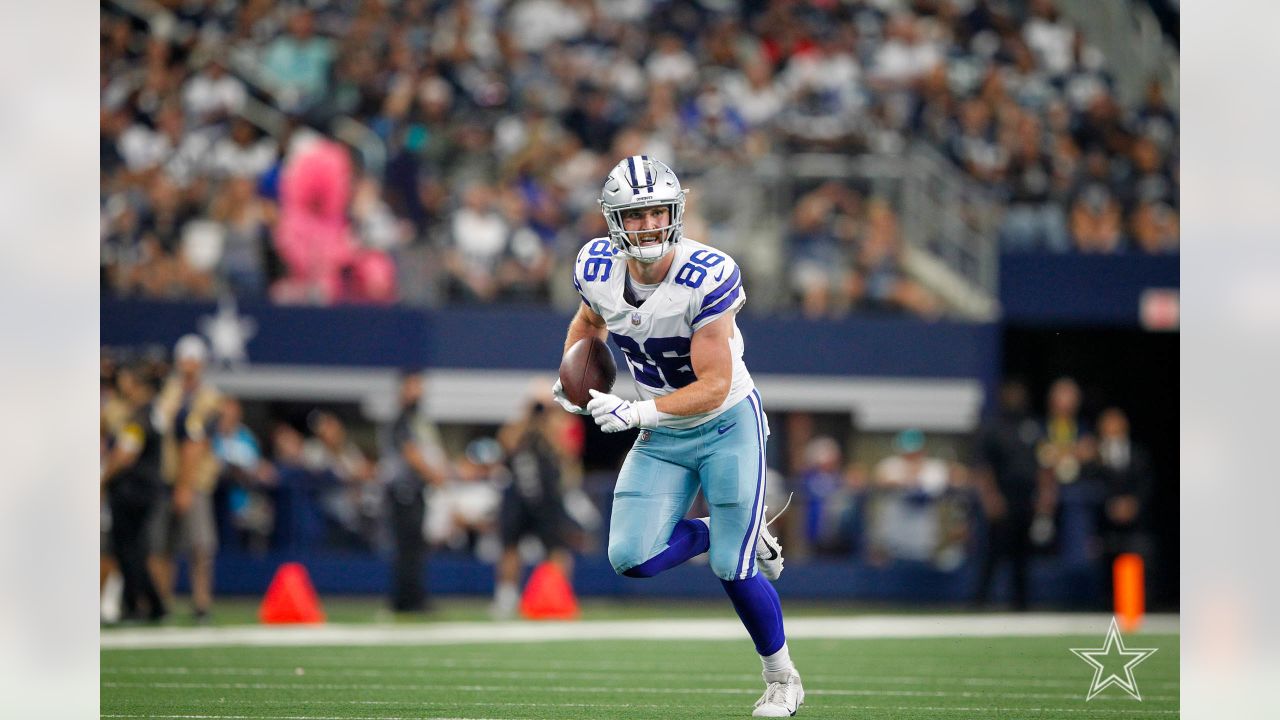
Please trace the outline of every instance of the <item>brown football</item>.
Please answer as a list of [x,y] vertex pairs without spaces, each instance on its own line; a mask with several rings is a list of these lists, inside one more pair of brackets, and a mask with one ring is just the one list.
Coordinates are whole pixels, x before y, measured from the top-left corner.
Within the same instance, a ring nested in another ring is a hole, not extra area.
[[606,343],[595,337],[588,337],[575,342],[564,354],[559,370],[559,375],[565,395],[574,404],[584,408],[592,398],[589,393],[590,388],[602,392],[610,392],[616,380],[617,368],[613,357]]

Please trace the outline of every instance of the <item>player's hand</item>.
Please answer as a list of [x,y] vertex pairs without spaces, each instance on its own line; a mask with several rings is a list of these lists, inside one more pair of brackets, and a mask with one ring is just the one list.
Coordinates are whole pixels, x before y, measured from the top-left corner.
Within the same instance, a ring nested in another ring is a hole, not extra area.
[[609,393],[602,393],[593,389],[589,391],[593,399],[588,403],[587,408],[597,425],[606,433],[613,433],[637,427],[649,428],[657,426],[657,412],[654,401],[629,402]]
[[172,499],[172,507],[175,514],[183,515],[191,508],[194,498],[194,491],[188,486],[174,487]]
[[592,414],[587,410],[574,404],[568,399],[563,390],[563,386],[561,381],[557,379],[552,388],[552,396],[559,405],[568,412],[577,414],[586,415]]

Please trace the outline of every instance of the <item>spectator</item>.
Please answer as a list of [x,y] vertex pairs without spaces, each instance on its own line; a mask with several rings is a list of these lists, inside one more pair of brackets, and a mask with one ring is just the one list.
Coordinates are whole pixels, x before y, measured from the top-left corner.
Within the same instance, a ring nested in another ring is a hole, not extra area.
[[222,466],[220,481],[226,488],[231,521],[242,546],[257,554],[263,554],[268,550],[275,523],[275,507],[271,495],[277,481],[274,467],[262,457],[258,441],[251,430],[242,422],[243,415],[240,401],[231,396],[224,396],[212,438],[212,449]]
[[862,295],[864,288],[861,276],[851,273],[844,260],[847,251],[842,244],[842,236],[846,241],[855,230],[857,217],[861,211],[861,200],[856,194],[834,182],[828,182],[801,198],[793,211],[790,242],[792,255],[791,281],[800,298],[802,312],[806,317],[813,318],[839,314],[848,308],[853,299]]
[[[509,475],[503,464],[505,453],[494,438],[482,437],[468,442],[463,456],[455,465],[456,474],[430,491],[427,506],[426,535],[430,545],[475,555],[483,560],[493,560],[497,555],[496,539],[492,533],[496,529],[498,510],[501,499],[500,488],[509,483]],[[494,540],[492,545],[486,544],[485,540]]]
[[1094,442],[1090,428],[1083,424],[1079,419],[1081,392],[1077,383],[1069,377],[1063,377],[1054,381],[1049,390],[1044,436],[1037,450],[1041,466],[1050,470],[1059,483],[1070,484],[1079,478],[1081,463],[1091,454],[1090,449]]
[[1023,36],[1027,44],[1034,52],[1039,63],[1051,76],[1060,76],[1066,74],[1073,64],[1073,47],[1076,34],[1071,25],[1061,19],[1052,0],[1032,0],[1030,7],[1029,18],[1023,26]]
[[183,104],[189,119],[197,126],[202,126],[220,123],[235,115],[239,114],[245,104],[248,94],[243,82],[228,73],[222,59],[214,55],[209,58],[209,62],[204,68],[187,79],[182,88]]
[[273,84],[276,98],[287,111],[301,111],[322,98],[328,88],[328,73],[335,54],[332,41],[314,35],[314,16],[310,9],[300,7],[293,10],[287,18],[287,33],[278,37],[268,47],[263,58],[263,67]]
[[666,33],[657,37],[654,48],[644,66],[652,85],[671,85],[679,90],[686,91],[692,89],[698,78],[698,63],[684,48],[684,44],[676,34]]
[[[280,302],[388,302],[394,299],[396,290],[392,263],[382,250],[361,246],[352,231],[350,216],[354,176],[350,157],[346,147],[301,129],[290,139],[291,147],[280,180],[280,212],[275,234],[276,248],[289,273],[272,287],[272,296]],[[375,211],[361,205],[359,219],[367,220]]]
[[[1110,406],[1098,416],[1098,439],[1096,455],[1083,471],[1100,484],[1104,498],[1099,525],[1103,549],[1100,569],[1108,580],[1103,586],[1110,590],[1111,569],[1116,557],[1123,553],[1136,553],[1143,556],[1151,568],[1152,542],[1148,523],[1153,487],[1152,468],[1149,454],[1145,448],[1131,440],[1129,422],[1123,410]],[[1112,592],[1104,594],[1104,602],[1111,598]]]
[[155,403],[157,426],[163,435],[162,476],[168,487],[161,501],[151,529],[152,571],[166,605],[171,601],[175,579],[175,555],[184,554],[189,558],[193,613],[198,622],[210,621],[214,588],[214,558],[217,548],[217,532],[212,496],[219,472],[218,458],[213,454],[210,440],[222,395],[203,378],[209,350],[201,337],[189,333],[178,340],[174,350],[175,371],[165,382]]
[[1027,113],[1019,113],[1016,139],[1006,171],[1010,188],[1009,203],[1001,231],[1001,248],[1006,251],[1046,250],[1061,253],[1070,249],[1064,214],[1052,197],[1053,159],[1041,146],[1042,131],[1038,119]]
[[1179,248],[1179,223],[1177,211],[1167,204],[1160,202],[1143,202],[1134,211],[1131,217],[1130,232],[1137,250],[1150,254],[1164,254],[1177,253]]
[[1163,153],[1170,154],[1177,150],[1178,124],[1177,116],[1169,106],[1160,83],[1154,79],[1147,85],[1143,103],[1137,111],[1136,130],[1141,136],[1152,140]]
[[1162,156],[1162,152],[1156,142],[1149,138],[1141,137],[1134,140],[1130,154],[1132,162],[1133,174],[1130,185],[1132,189],[1132,199],[1139,203],[1162,203],[1167,205],[1176,206],[1178,202],[1177,191],[1172,178],[1173,173]]
[[1072,204],[1070,212],[1070,231],[1077,249],[1082,252],[1107,254],[1119,252],[1122,248],[1122,222],[1121,207],[1118,201],[1105,186],[1099,183],[1094,183],[1086,186],[1076,197]]
[[805,465],[799,472],[799,481],[806,497],[805,530],[809,546],[822,552],[828,550],[828,539],[834,535],[834,529],[825,525],[830,519],[827,504],[843,483],[841,472],[842,461],[840,445],[833,439],[826,436],[820,436],[811,440],[805,448]]
[[961,105],[959,119],[952,132],[949,144],[949,150],[953,160],[979,181],[990,184],[997,182],[1003,175],[1008,158],[1005,151],[998,142],[991,108],[982,99],[974,98],[966,101]]
[[249,121],[238,118],[230,122],[230,132],[228,136],[220,139],[213,144],[209,165],[212,174],[222,177],[256,179],[266,173],[277,161],[277,145],[271,138],[263,137]]
[[496,618],[513,617],[519,601],[518,583],[520,574],[520,542],[527,537],[537,537],[551,561],[555,563],[567,578],[572,578],[572,560],[566,537],[568,521],[564,501],[565,468],[571,457],[563,432],[566,415],[549,404],[550,397],[543,398],[544,391],[539,391],[524,409],[521,416],[503,426],[499,433],[499,441],[509,457],[509,481],[502,493],[499,525],[502,544],[502,555],[495,570],[495,593],[492,612]]
[[393,536],[394,551],[391,595],[391,605],[397,612],[419,612],[429,608],[428,597],[422,579],[426,554],[423,524],[426,510],[425,491],[428,486],[437,487],[445,482],[448,464],[438,438],[438,431],[423,418],[420,406],[423,392],[423,380],[417,373],[402,376],[399,389],[399,415],[383,435],[379,474],[386,488]]
[[850,463],[841,475],[841,485],[828,498],[823,510],[821,525],[824,533],[819,539],[819,547],[825,552],[849,557],[860,558],[864,551],[864,517],[868,486],[868,474],[865,467],[857,463]]
[[751,130],[768,129],[784,107],[784,97],[773,80],[768,63],[758,59],[746,63],[740,72],[730,72],[724,80],[724,93],[728,102]]
[[347,206],[351,196],[352,170],[349,155],[341,145],[321,138],[309,131],[299,130],[291,139],[291,147],[280,178],[280,211],[275,233],[276,249],[289,273],[272,290],[279,300],[332,302],[342,294],[342,268],[350,262],[355,251],[346,214]]
[[1012,604],[1015,610],[1026,610],[1029,602],[1028,564],[1030,553],[1030,532],[1040,485],[1044,477],[1037,459],[1037,447],[1043,438],[1043,428],[1030,416],[1026,386],[1019,381],[1011,380],[1001,385],[997,412],[983,424],[978,436],[975,461],[979,499],[987,521],[987,547],[979,577],[975,601],[980,607],[990,600],[996,569],[1007,559],[1011,569]]
[[892,558],[931,562],[940,569],[953,570],[963,561],[964,526],[955,523],[957,498],[948,496],[947,492],[959,479],[945,461],[925,454],[925,436],[918,428],[899,432],[894,441],[895,454],[881,460],[873,470],[872,481],[879,494],[871,510],[869,539],[874,560]]
[[486,185],[475,184],[463,190],[463,205],[455,212],[452,222],[452,244],[446,251],[446,267],[450,275],[450,297],[455,300],[472,301],[489,301],[497,298],[501,288],[497,272],[506,253],[509,228],[501,215],[494,207],[493,190]]
[[302,453],[304,466],[318,477],[319,504],[326,518],[331,543],[344,547],[368,547],[372,537],[375,518],[367,517],[365,511],[369,504],[364,499],[366,495],[372,493],[375,467],[349,436],[345,424],[333,413],[316,410],[308,414],[307,423],[314,436],[304,442]]
[[243,299],[257,299],[265,297],[269,281],[267,252],[270,239],[270,210],[265,201],[257,196],[253,181],[248,177],[233,177],[228,179],[213,200],[210,210],[210,218],[221,225],[223,233],[220,267],[225,286],[235,297]]
[[539,198],[535,190],[534,198],[528,198],[521,188],[507,185],[499,194],[502,217],[509,230],[506,254],[499,267],[498,275],[504,298],[519,302],[545,302],[549,295],[549,283],[554,261],[554,248],[548,246],[548,241],[554,241],[555,228],[546,225],[547,221],[555,222],[555,213],[534,205],[539,200],[545,205],[551,204],[550,198]]
[[867,203],[867,220],[861,244],[854,263],[864,291],[863,302],[867,308],[879,310],[905,310],[927,317],[935,317],[941,309],[938,300],[921,284],[907,276],[903,268],[903,251],[897,217],[887,202],[882,199],[873,199]]
[[609,106],[609,97],[602,89],[592,86],[587,86],[580,90],[578,99],[563,119],[563,123],[566,129],[578,137],[585,148],[597,154],[607,153],[610,145],[620,126]]

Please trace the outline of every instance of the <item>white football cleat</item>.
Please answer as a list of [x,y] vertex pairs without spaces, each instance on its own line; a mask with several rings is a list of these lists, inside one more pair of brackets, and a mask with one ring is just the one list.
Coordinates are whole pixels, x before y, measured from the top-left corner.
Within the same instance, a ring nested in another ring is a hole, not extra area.
[[[781,553],[781,545],[768,528],[789,506],[790,500],[789,496],[787,503],[772,519],[768,520],[761,525],[755,548],[756,559],[760,570],[769,581],[776,581],[783,570],[784,560]],[[766,504],[763,514],[767,515],[768,507]]]
[[757,717],[787,717],[795,715],[798,708],[804,701],[804,691],[799,674],[793,668],[784,681],[770,682],[766,679],[766,688],[764,693],[756,703],[752,716]]

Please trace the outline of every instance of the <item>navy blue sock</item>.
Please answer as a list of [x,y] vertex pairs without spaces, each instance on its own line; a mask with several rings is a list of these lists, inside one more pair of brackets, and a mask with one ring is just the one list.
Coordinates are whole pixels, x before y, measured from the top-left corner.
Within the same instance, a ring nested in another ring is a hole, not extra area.
[[756,575],[745,580],[721,581],[734,606],[739,617],[754,642],[758,655],[767,656],[776,653],[785,644],[785,634],[779,598],[771,583],[758,572]]
[[679,565],[692,558],[709,550],[709,530],[706,524],[699,520],[682,519],[677,523],[668,542],[668,547],[657,555],[642,563],[623,572],[628,577],[641,578],[652,577],[666,570]]

